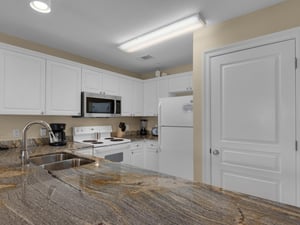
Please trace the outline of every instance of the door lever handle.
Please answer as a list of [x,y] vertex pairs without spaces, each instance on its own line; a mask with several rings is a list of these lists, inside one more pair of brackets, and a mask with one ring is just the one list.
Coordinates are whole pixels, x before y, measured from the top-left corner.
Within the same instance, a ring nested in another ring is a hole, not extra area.
[[219,155],[220,153],[221,152],[217,149],[213,150],[212,154],[213,152],[213,155]]

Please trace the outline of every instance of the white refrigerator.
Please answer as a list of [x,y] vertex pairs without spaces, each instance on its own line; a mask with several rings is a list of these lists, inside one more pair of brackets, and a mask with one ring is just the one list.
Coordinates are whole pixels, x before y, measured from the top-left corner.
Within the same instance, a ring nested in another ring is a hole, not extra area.
[[181,96],[179,97],[175,97],[161,98],[159,101],[158,117],[159,147],[159,172],[187,179],[193,180],[193,96]]

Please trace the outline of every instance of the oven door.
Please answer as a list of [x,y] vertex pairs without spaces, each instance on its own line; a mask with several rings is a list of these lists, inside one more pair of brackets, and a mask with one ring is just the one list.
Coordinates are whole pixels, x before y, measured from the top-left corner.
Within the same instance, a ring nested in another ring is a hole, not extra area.
[[130,156],[129,152],[130,146],[129,144],[117,144],[119,145],[108,146],[96,148],[94,150],[94,156],[97,157],[103,158],[110,161],[114,162],[129,163],[130,161]]

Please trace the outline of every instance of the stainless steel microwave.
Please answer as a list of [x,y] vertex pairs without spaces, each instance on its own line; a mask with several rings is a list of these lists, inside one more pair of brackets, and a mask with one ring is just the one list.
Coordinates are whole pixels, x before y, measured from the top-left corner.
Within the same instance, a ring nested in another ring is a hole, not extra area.
[[82,92],[81,95],[81,116],[84,117],[111,117],[120,116],[121,114],[121,97],[119,96],[105,95],[94,93]]

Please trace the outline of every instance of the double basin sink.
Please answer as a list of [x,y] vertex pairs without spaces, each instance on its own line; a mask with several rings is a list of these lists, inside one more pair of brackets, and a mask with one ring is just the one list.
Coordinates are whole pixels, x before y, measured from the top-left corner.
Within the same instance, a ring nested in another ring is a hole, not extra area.
[[33,164],[40,166],[49,171],[60,170],[79,167],[79,166],[92,163],[96,161],[89,159],[77,156],[69,153],[63,152],[59,152],[57,153],[53,153],[42,155],[34,156],[30,157],[30,162]]

